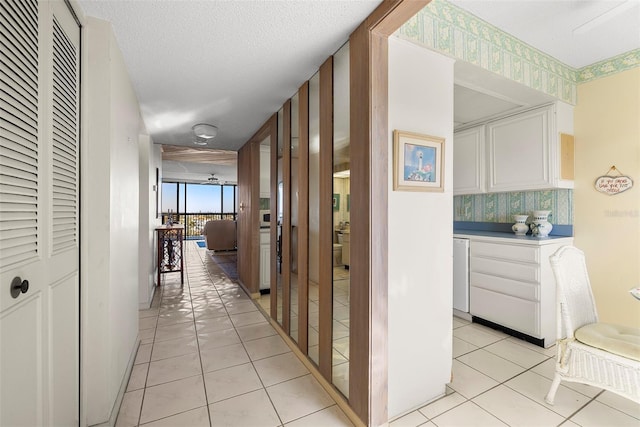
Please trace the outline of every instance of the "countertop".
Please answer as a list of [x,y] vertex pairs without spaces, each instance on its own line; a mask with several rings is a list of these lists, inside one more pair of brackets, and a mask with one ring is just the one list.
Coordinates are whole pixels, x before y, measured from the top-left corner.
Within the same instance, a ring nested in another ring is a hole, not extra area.
[[561,243],[571,244],[573,237],[563,236],[556,236],[552,235],[545,237],[535,237],[530,235],[518,236],[513,233],[490,231],[485,231],[461,229],[454,229],[453,234],[453,238],[466,238],[474,240],[491,240],[500,241],[504,243],[521,243],[535,245],[541,245]]

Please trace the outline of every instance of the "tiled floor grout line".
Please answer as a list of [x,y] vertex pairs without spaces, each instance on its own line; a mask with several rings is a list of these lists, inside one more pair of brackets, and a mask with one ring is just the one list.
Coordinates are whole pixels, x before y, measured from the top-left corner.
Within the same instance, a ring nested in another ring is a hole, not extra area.
[[[154,331],[149,360],[145,377],[144,386],[142,389],[142,398],[136,426],[138,426],[141,424],[141,420],[142,410],[144,406],[144,402],[146,394],[148,378],[151,367],[151,360],[153,352],[153,348],[159,320],[160,312],[160,308],[158,308],[158,312],[156,316],[155,314],[156,319]],[[164,291],[161,285],[156,291],[160,290],[160,295],[159,299],[161,306]],[[134,361],[134,369],[135,367],[135,359]],[[155,291],[154,293],[154,299],[155,297]],[[161,277],[161,279],[165,277]],[[152,302],[153,305],[153,299]]]
[[[462,396],[465,400],[441,413],[431,418],[428,417],[418,409],[417,411],[425,417],[426,421],[422,425],[430,422],[437,425],[434,419],[468,402],[472,403],[485,412],[508,425],[506,421],[501,419],[495,414],[488,411],[473,400],[489,392],[502,385],[533,402],[561,417],[565,419],[559,425],[567,423],[574,416],[599,397],[605,391],[602,390],[592,397],[586,395],[579,391],[571,389],[573,391],[587,398],[589,400],[569,415],[565,416],[547,407],[506,384],[506,383],[523,374],[530,371],[537,375],[541,375],[533,371],[533,369],[545,363],[554,357],[541,352],[537,352],[524,346],[510,340],[509,337],[504,337],[499,340],[476,348],[468,352],[462,354],[454,358],[454,359],[477,372],[495,381],[496,379],[466,363],[458,358],[502,341],[506,340],[545,357],[545,359],[537,363],[517,374],[470,398],[464,396],[454,389],[454,392]],[[497,354],[490,352],[492,355],[508,361],[508,360]],[[453,328],[454,330],[472,324],[470,323]],[[457,337],[459,339],[475,346],[476,345],[464,340],[463,338]]]
[[[283,421],[275,406],[271,397],[267,390],[267,388],[264,383],[258,372],[254,363],[255,361],[251,358],[247,349],[244,341],[238,332],[236,324],[231,320],[232,326],[233,324],[233,329],[249,359],[249,363],[250,362],[259,380],[261,385],[271,404],[274,412],[278,418],[281,426],[285,425]],[[228,317],[231,319],[231,315],[228,310],[223,300],[223,306]],[[211,425],[213,425],[212,416],[209,409],[209,418]],[[222,298],[218,289],[216,287],[216,291],[219,297]],[[226,399],[220,400],[222,401],[230,399],[237,397],[238,396],[233,396]],[[257,390],[255,390],[243,394],[251,393]],[[211,280],[212,284],[215,289],[215,285],[213,285],[213,280]],[[257,307],[259,313],[261,308]],[[203,370],[203,379],[204,377],[204,368]],[[257,304],[251,300],[256,306]],[[205,395],[206,393],[206,385],[205,387]],[[242,325],[245,326],[251,326],[249,325]],[[269,321],[266,318],[265,321]],[[208,404],[208,410],[210,407]],[[194,318],[195,320],[195,313]]]
[[[514,342],[509,340],[509,336],[504,337],[499,337],[499,340],[489,343],[483,346],[478,346],[459,337],[457,338],[471,345],[478,347],[470,351],[459,355],[453,359],[475,371],[499,383],[470,398],[464,396],[453,388],[454,392],[462,396],[465,400],[435,416],[430,418],[420,411],[421,407],[416,410],[427,419],[424,424],[431,422],[437,425],[433,420],[438,417],[468,402],[470,402],[485,412],[506,424],[509,425],[506,421],[501,419],[496,415],[491,413],[481,406],[474,402],[475,399],[503,385],[513,391],[559,416],[565,418],[561,425],[570,419],[575,413],[569,417],[565,417],[557,412],[542,405],[529,397],[510,387],[506,383],[544,363],[552,357],[544,353],[529,349],[525,346],[519,346],[545,357],[545,359],[527,368],[510,361],[499,355],[487,350],[492,355],[515,364],[525,370],[502,381],[499,381],[483,372],[466,363],[458,358],[476,351],[490,346],[502,341]],[[451,331],[474,324],[470,322],[453,328]],[[498,337],[496,334],[491,334],[490,330],[485,333]],[[582,409],[595,398],[588,402],[576,412]],[[519,345],[517,342],[513,344]],[[539,375],[535,372],[532,373]]]
[[574,412],[567,417],[560,425],[564,424],[568,421],[579,412],[583,410],[586,406],[590,404],[594,401],[602,394],[606,391],[603,389],[587,401],[584,405],[580,407]]
[[[193,295],[191,292],[191,286],[189,280],[189,260],[188,258],[186,263],[187,275],[187,281],[189,289],[189,297],[191,308],[191,313],[193,316],[193,322],[196,338],[195,340],[198,357],[200,364],[200,370],[202,378],[204,391],[205,401],[205,405],[207,409],[207,413],[209,421],[209,425],[212,426],[212,417],[208,399],[207,389],[206,385],[204,368],[200,348],[200,341],[198,337],[197,322],[195,315],[195,311],[193,305]],[[210,275],[208,280],[211,280]],[[212,280],[211,285],[213,286]]]

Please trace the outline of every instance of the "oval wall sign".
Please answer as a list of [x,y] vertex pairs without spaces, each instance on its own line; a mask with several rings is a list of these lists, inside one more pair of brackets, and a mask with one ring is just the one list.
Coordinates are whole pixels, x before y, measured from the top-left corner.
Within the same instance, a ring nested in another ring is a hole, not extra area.
[[633,186],[633,181],[630,177],[622,175],[618,176],[613,176],[605,175],[597,178],[595,182],[595,187],[598,191],[609,195],[613,195],[621,193],[632,188]]

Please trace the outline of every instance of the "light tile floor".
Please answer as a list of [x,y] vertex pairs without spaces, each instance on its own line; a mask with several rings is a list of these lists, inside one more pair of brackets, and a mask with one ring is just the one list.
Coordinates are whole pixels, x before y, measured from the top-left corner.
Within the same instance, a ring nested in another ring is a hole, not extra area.
[[186,272],[184,286],[179,285],[179,274],[166,274],[150,309],[139,311],[141,343],[117,420],[117,426],[280,426],[353,426],[349,420],[277,333],[254,303],[234,282],[230,281],[209,256],[206,249],[200,249],[194,242],[187,242],[185,249]]
[[[238,286],[227,278],[203,249],[190,242],[186,247],[186,266],[185,285],[181,289],[178,275],[166,275],[150,310],[140,310],[140,336],[142,340],[117,420],[117,426],[299,426],[347,426],[352,425],[340,409],[297,358],[254,304]],[[453,379],[445,396],[390,423],[391,427],[410,426],[576,426],[640,426],[640,405],[596,388],[573,383],[561,383],[554,407],[543,402],[553,376],[555,348],[543,349],[494,330],[453,317]]]
[[555,399],[555,405],[549,405],[543,400],[549,389],[554,373],[555,347],[544,349],[495,330],[454,317],[453,322],[453,381],[449,385],[445,396],[390,423],[390,427],[437,426],[558,426],[640,426],[640,405],[609,392],[581,384],[562,382]]

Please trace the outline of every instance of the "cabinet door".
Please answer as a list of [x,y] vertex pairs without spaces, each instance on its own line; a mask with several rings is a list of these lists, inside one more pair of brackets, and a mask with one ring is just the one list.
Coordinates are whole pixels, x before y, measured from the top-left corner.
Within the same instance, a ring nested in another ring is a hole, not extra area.
[[552,184],[550,172],[550,109],[545,107],[491,122],[487,124],[488,151],[488,192],[517,191],[550,188]]
[[453,161],[454,165],[453,170],[453,189],[454,195],[483,193],[485,190],[485,184],[486,180],[485,173],[485,126],[483,125],[455,133],[454,138]]

